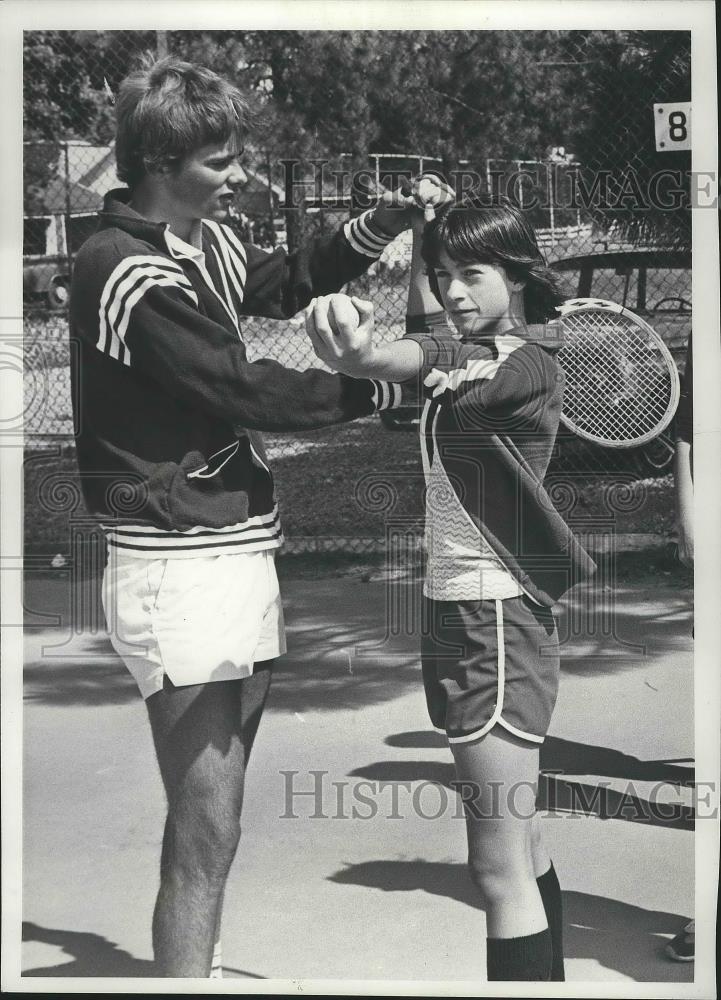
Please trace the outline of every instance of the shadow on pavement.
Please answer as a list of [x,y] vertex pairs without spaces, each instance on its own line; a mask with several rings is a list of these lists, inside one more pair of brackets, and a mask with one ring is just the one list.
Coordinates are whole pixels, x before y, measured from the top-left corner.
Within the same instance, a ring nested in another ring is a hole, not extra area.
[[[610,748],[584,744],[548,735],[540,749],[540,770],[559,771],[565,774],[589,774],[667,783],[692,788],[695,780],[695,768],[689,765],[690,759],[666,760],[643,760]],[[389,746],[403,748],[448,749],[448,744],[445,735],[434,730],[420,730],[389,735],[383,742]]]
[[693,766],[677,766],[671,762],[662,760],[644,760],[609,748],[583,744],[548,735],[540,751],[540,770],[558,770],[565,774],[589,774],[668,783],[693,788],[695,771]]
[[155,977],[155,964],[151,961],[137,959],[107,939],[94,933],[66,931],[42,927],[32,922],[22,922],[22,941],[37,942],[58,946],[65,955],[69,955],[74,960],[47,967],[35,968],[23,972],[22,976],[105,977]]
[[[420,687],[420,660],[415,638],[404,635],[383,639],[383,593],[375,593],[375,605],[368,607],[368,589],[332,580],[317,596],[286,600],[289,652],[277,661],[268,708],[279,711],[331,710],[355,708],[386,702],[404,694],[409,687]],[[57,615],[63,627],[28,629],[24,689],[26,702],[55,706],[86,706],[127,704],[140,698],[137,686],[104,632],[94,635],[69,626],[61,601],[69,602],[69,585],[60,581],[37,596],[37,604]]]
[[[662,955],[667,936],[674,935],[688,923],[689,916],[649,910],[613,899],[580,892],[564,892],[564,950],[566,959],[588,959],[597,961],[602,967],[618,972],[638,982],[693,982],[693,968],[670,961]],[[388,892],[422,891],[446,897],[478,909],[483,909],[478,894],[472,885],[465,865],[441,862],[379,860],[349,866],[329,877],[329,881],[343,885],[356,885]]]
[[389,746],[403,748],[437,748],[448,749],[448,742],[445,735],[434,730],[421,731],[412,731],[390,735],[384,739],[384,743]]
[[23,674],[24,701],[57,706],[85,706],[126,704],[138,700],[140,696],[137,685],[122,661],[114,653],[107,638],[99,637],[84,640],[82,658],[46,657],[26,664]]
[[[326,580],[307,591],[298,588],[286,602],[289,653],[278,662],[269,706],[279,711],[329,710],[361,707],[393,700],[412,686],[420,686],[417,599],[420,587],[390,582],[382,591],[343,580]],[[28,593],[36,605],[66,624],[61,628],[31,628],[33,651],[25,669],[26,699],[40,704],[73,705],[124,704],[139,697],[135,683],[103,634],[81,634],[67,624],[73,606],[68,582],[27,581]],[[647,667],[649,657],[661,651],[690,649],[690,616],[687,598],[666,591],[650,600],[641,598],[634,589],[618,589],[612,620],[602,619],[612,632],[596,627],[595,609],[585,610],[589,595],[572,596],[560,617],[560,634],[566,628],[573,637],[562,649],[562,671],[580,675],[604,675]],[[631,651],[625,642],[647,643],[645,651]],[[44,643],[43,653],[38,652],[38,643]]]
[[273,671],[273,679],[266,709],[285,712],[330,711],[348,709],[361,709],[366,706],[381,704],[401,696],[421,683],[418,663],[374,666],[353,663],[350,668],[337,662],[310,661],[302,660],[289,653],[278,661]]
[[[657,793],[650,799],[636,795],[632,783],[634,777],[639,780],[649,780],[642,768],[637,774],[631,769],[628,786],[621,792],[603,782],[596,784],[567,780],[561,775],[541,772],[536,805],[539,810],[583,816],[594,816],[603,820],[617,819],[666,828],[684,830],[694,830],[695,818],[694,809],[679,801],[658,798]],[[430,782],[455,790],[455,769],[452,763],[429,760],[389,761],[378,762],[352,770],[348,775],[380,783],[395,783],[407,786],[414,782]],[[590,769],[590,773],[616,776],[618,771]],[[563,768],[547,760],[542,766],[550,770]],[[609,751],[610,760],[627,756]],[[590,751],[603,749],[579,745],[581,749]],[[588,774],[586,768],[569,772]],[[658,778],[659,784],[664,786],[668,782]],[[557,742],[573,745],[570,740]],[[677,776],[672,783],[680,784]],[[651,769],[656,762],[648,762]]]
[[564,909],[564,947],[567,958],[580,958],[597,960],[601,966],[618,971],[638,982],[693,982],[693,963],[683,964],[671,961],[663,954],[667,939],[682,930],[689,920],[689,916],[645,909],[628,903],[592,894],[571,891],[563,893]]
[[643,798],[628,791],[620,792],[602,783],[594,785],[564,780],[555,776],[541,774],[536,808],[542,811],[596,817],[602,820],[623,820],[661,828],[689,831],[695,829],[695,813],[693,808],[682,803]]
[[[404,656],[405,662],[379,663],[354,655],[357,636],[345,639],[345,632],[327,626],[317,630],[317,642],[306,637],[302,643],[293,642],[291,651],[276,662],[268,708],[276,711],[331,710],[355,708],[384,702],[404,694],[407,689],[420,683],[419,663],[415,657]],[[137,685],[122,661],[114,652],[107,637],[85,637],[80,655],[49,655],[26,663],[23,674],[24,701],[33,703],[57,706],[86,706],[127,704],[140,699]],[[53,632],[47,634],[48,647],[53,643]],[[321,649],[322,655],[312,656],[313,648]],[[335,632],[330,647],[327,636]],[[319,638],[324,631],[325,641]]]
[[664,590],[639,592],[636,588],[621,586],[597,596],[586,588],[579,588],[568,595],[557,614],[562,672],[578,676],[603,675],[630,671],[645,665],[660,652],[678,651],[687,652],[693,649],[691,633],[693,614],[691,608],[693,592],[681,593]]
[[355,885],[390,892],[424,891],[434,895],[443,896],[480,910],[484,910],[482,898],[471,882],[466,865],[447,862],[430,862],[417,858],[410,860],[380,860],[363,862],[356,865],[350,865],[328,877],[328,881],[343,885]]
[[[387,666],[368,665],[362,661],[351,666],[352,672],[337,659],[328,661],[299,659],[290,653],[278,661],[273,671],[273,680],[266,710],[287,712],[324,711],[359,708],[392,700],[420,683],[418,663]],[[44,659],[28,663],[24,670],[24,700],[29,703],[62,706],[120,705],[139,701],[140,695],[135,681],[120,659],[110,660],[105,640],[92,640],[92,647],[97,647],[99,662],[86,655],[80,660]],[[91,649],[91,643],[85,643],[86,654]]]
[[[76,932],[45,928],[31,922],[22,922],[22,941],[37,942],[57,946],[73,960],[52,966],[33,968],[21,973],[23,977],[55,977],[152,978],[156,976],[154,962],[137,959],[100,935],[88,932]],[[239,977],[262,979],[266,977],[224,965],[224,973],[232,973]]]
[[455,769],[453,764],[430,760],[422,761],[401,761],[394,760],[378,762],[357,768],[350,772],[349,777],[361,777],[371,781],[394,783],[430,782],[452,788],[455,781]]

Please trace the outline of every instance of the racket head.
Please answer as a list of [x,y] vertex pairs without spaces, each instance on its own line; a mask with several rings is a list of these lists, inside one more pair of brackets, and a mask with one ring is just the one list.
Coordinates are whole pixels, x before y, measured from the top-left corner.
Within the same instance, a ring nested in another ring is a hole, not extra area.
[[656,438],[671,423],[680,397],[680,383],[677,369],[670,352],[661,338],[645,320],[619,304],[598,298],[569,299],[558,308],[563,343],[557,359],[566,379],[561,423],[577,436],[608,448],[636,448]]

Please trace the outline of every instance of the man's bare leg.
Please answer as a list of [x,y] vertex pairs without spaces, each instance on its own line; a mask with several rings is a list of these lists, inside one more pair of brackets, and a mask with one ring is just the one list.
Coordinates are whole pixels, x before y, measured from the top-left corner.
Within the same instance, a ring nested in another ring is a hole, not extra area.
[[239,840],[245,769],[270,684],[270,663],[257,663],[252,678],[176,688],[166,680],[164,690],[148,699],[147,704],[155,746],[169,804],[161,860],[161,881],[153,919],[153,942],[158,974],[171,977],[207,977],[210,971],[216,931],[220,924],[223,891]]
[[[214,939],[211,973],[211,978],[223,978],[222,971],[222,945],[221,941],[222,927],[222,918],[225,892],[223,892],[218,903]],[[246,748],[245,765],[247,769],[255,735],[260,719],[260,712],[255,717],[247,721],[244,727],[244,744]]]

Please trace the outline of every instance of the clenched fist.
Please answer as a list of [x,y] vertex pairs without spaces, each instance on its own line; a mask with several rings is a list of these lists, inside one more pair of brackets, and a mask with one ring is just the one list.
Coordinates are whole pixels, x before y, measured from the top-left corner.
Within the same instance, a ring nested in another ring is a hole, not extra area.
[[306,329],[317,357],[332,369],[352,376],[361,377],[372,355],[373,307],[371,303],[358,298],[339,294],[317,297],[310,304],[306,312]]
[[391,192],[384,192],[374,212],[374,223],[387,234],[396,235],[410,226],[414,228],[422,227],[424,223],[432,220],[439,209],[454,201],[455,195],[453,189],[436,175],[430,173],[417,176],[411,183]]
[[345,331],[355,332],[360,324],[360,316],[352,300],[349,296],[339,293],[328,296],[328,308],[327,313],[330,326],[335,336],[342,336]]
[[436,211],[454,200],[454,192],[447,184],[434,174],[423,174],[414,180],[412,193],[416,206],[423,211],[424,222],[432,221],[435,217]]

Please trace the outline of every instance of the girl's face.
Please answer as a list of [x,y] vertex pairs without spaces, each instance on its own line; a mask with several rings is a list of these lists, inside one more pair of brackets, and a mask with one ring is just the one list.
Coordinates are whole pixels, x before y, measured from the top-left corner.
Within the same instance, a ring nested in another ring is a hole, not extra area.
[[455,327],[462,336],[502,333],[524,323],[522,294],[523,282],[511,281],[502,265],[474,262],[458,262],[449,257],[445,251],[441,251],[438,263],[434,269],[444,307]]

